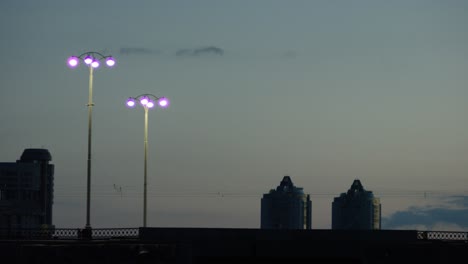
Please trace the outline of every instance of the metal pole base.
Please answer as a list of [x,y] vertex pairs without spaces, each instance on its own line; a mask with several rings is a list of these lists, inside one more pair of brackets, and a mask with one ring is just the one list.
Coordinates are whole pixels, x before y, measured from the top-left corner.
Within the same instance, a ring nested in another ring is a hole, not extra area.
[[87,240],[91,240],[92,238],[92,228],[89,226],[87,226],[83,229],[79,230],[80,234],[79,232],[79,238]]

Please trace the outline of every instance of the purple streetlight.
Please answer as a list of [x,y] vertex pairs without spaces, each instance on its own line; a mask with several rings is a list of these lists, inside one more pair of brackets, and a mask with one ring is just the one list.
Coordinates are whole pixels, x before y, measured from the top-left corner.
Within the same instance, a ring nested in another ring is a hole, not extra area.
[[114,67],[116,63],[115,59],[111,56],[107,56],[100,54],[102,53],[94,52],[87,52],[85,53],[84,53],[79,56],[73,56],[69,57],[67,63],[70,68],[74,68],[78,66],[80,62],[81,61],[82,61],[88,66],[90,66],[94,68],[98,68],[100,65],[100,61],[105,61],[105,62],[108,67]]
[[161,108],[165,108],[169,106],[169,100],[167,98],[163,97],[159,99],[158,102],[158,103]]
[[147,96],[143,96],[140,100],[140,103],[144,106],[146,106],[150,100]]
[[89,55],[88,55],[82,60],[86,63],[84,64],[90,65],[93,61],[93,57]]
[[100,61],[105,60],[107,66],[111,67],[115,65],[115,59],[111,56],[105,56],[100,53],[96,52],[87,52],[77,56],[72,56],[68,58],[67,63],[70,68],[76,68],[80,63],[80,61],[83,61],[85,66],[89,67],[89,85],[88,110],[88,148],[87,171],[87,191],[86,218],[85,233],[82,235],[87,238],[91,238],[92,234],[91,226],[90,221],[90,207],[91,185],[91,159],[92,117],[92,108],[94,104],[92,99],[93,89],[93,69],[100,67]]
[[77,66],[79,63],[79,58],[75,56],[71,56],[68,60],[68,63],[69,67],[73,68]]
[[148,110],[154,107],[156,101],[161,108],[166,108],[169,104],[168,98],[162,97],[157,97],[151,94],[144,94],[136,97],[131,97],[126,101],[127,106],[132,108],[136,105],[136,101],[140,103],[144,110],[145,115],[144,120],[145,124],[144,131],[144,183],[143,206],[143,227],[147,227],[147,164],[148,142]]
[[114,58],[110,57],[109,56],[106,60],[106,65],[110,67],[113,67],[114,66],[116,62],[115,62]]
[[91,67],[94,68],[98,68],[100,64],[98,60],[95,60],[91,62]]
[[127,106],[131,108],[135,106],[135,101],[131,99],[130,98],[127,102]]

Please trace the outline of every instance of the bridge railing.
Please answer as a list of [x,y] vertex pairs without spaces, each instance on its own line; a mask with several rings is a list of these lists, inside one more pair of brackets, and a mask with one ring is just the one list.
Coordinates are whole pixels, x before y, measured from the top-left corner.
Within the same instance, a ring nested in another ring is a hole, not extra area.
[[443,231],[418,231],[417,234],[417,238],[420,240],[441,240],[460,241],[468,241],[468,232],[463,232]]
[[77,229],[69,228],[50,228],[48,229],[0,229],[0,239],[22,239],[55,240],[53,239],[62,240],[93,239],[95,240],[104,239],[135,239],[139,237],[139,228],[104,228],[90,229],[90,230],[75,228]]
[[[65,228],[48,228],[46,229],[0,229],[0,239],[49,240],[67,240],[90,239],[94,240],[109,239],[139,239],[139,228],[99,228],[95,229]],[[436,231],[417,231],[417,235],[416,239],[421,240],[432,240],[455,241],[468,241],[468,232]]]

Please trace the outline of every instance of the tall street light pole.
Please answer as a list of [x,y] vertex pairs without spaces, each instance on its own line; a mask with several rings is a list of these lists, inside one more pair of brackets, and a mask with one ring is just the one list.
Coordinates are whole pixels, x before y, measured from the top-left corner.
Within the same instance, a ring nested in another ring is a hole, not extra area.
[[92,135],[92,108],[94,104],[93,101],[93,73],[94,69],[100,67],[100,61],[105,61],[108,67],[112,67],[115,65],[115,61],[113,57],[109,55],[103,55],[98,52],[86,52],[78,56],[71,56],[68,60],[68,67],[74,68],[78,66],[80,61],[83,61],[85,65],[89,68],[89,84],[88,111],[88,146],[87,169],[87,184],[86,223],[85,228],[87,236],[91,236],[90,211],[91,185],[91,157]]
[[168,99],[164,97],[158,97],[154,95],[150,94],[145,94],[135,97],[130,97],[127,101],[127,107],[133,107],[136,105],[136,101],[139,101],[144,110],[145,115],[144,116],[144,180],[143,189],[144,187],[143,194],[143,227],[147,227],[147,169],[148,147],[148,115],[149,109],[154,107],[156,101],[160,107],[164,108],[168,107],[169,103]]

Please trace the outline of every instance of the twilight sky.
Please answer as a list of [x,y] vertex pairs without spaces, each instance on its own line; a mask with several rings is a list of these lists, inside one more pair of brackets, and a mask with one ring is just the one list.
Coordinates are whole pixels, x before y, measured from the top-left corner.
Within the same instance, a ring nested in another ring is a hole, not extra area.
[[[334,197],[347,190],[356,177],[381,200],[384,228],[408,228],[450,230],[468,230],[468,29],[468,2],[461,0],[324,0],[320,1],[240,0],[113,1],[1,0],[0,5],[0,162],[16,161],[25,148],[48,148],[56,165],[54,221],[57,227],[83,227],[85,223],[88,71],[84,66],[71,70],[66,65],[66,57],[92,51],[113,55],[118,60],[115,69],[99,68],[94,75],[92,204],[91,223],[93,227],[133,227],[142,225],[143,153],[143,108],[126,109],[125,98],[146,93],[169,97],[171,108],[152,110],[149,115],[149,226],[186,227],[260,227],[260,196],[278,185],[284,175],[290,175],[295,184],[311,195],[313,206],[312,225],[314,229],[328,229],[331,225],[331,203]],[[219,48],[224,54],[196,51],[206,47]]]

